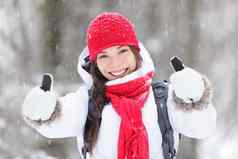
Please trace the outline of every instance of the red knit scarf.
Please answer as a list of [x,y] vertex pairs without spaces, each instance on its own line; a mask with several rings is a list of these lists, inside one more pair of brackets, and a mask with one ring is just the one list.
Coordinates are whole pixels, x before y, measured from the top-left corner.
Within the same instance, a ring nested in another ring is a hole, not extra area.
[[118,146],[118,155],[117,159],[149,159],[149,153],[148,136],[144,125],[142,119],[142,115],[141,110],[149,94],[149,90],[151,83],[151,79],[154,73],[149,71],[146,75],[122,84],[118,84],[110,86],[106,86],[106,96],[111,99],[112,105],[116,112],[120,115],[121,119]]

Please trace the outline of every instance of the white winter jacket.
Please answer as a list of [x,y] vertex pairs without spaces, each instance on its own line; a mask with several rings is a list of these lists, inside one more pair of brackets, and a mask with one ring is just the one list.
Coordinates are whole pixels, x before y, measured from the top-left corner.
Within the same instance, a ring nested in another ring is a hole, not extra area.
[[[81,152],[83,144],[83,132],[88,110],[88,89],[92,84],[92,78],[81,66],[83,62],[83,58],[88,55],[87,49],[84,49],[79,58],[78,71],[85,83],[76,92],[67,94],[66,96],[57,98],[57,104],[53,108],[55,109],[48,120],[42,121],[36,121],[31,118],[31,114],[34,109],[29,109],[29,107],[35,107],[34,103],[38,103],[41,101],[37,101],[37,97],[33,98],[38,93],[29,93],[25,99],[23,106],[23,111],[22,111],[24,118],[29,125],[36,129],[39,133],[48,138],[54,138],[77,137],[78,150]],[[211,136],[215,129],[216,123],[216,112],[211,102],[211,92],[208,80],[204,77],[205,86],[204,94],[202,98],[194,103],[194,109],[186,110],[182,107],[188,103],[178,103],[179,100],[174,93],[172,84],[169,87],[169,94],[167,103],[169,116],[174,132],[175,144],[176,150],[178,147],[178,134],[180,133],[189,137],[201,139]],[[99,132],[98,140],[92,154],[91,159],[117,159],[117,150],[120,121],[120,116],[115,111],[110,103],[104,107],[102,114],[102,119]],[[157,120],[157,111],[152,89],[151,87],[149,96],[142,110],[143,121],[148,134],[150,159],[163,159],[162,146],[161,147],[162,139],[160,129]],[[111,85],[128,81],[147,73],[149,71],[154,70],[154,66],[150,56],[144,46],[140,43],[142,62],[142,67],[138,70],[124,77],[108,82],[107,85]]]

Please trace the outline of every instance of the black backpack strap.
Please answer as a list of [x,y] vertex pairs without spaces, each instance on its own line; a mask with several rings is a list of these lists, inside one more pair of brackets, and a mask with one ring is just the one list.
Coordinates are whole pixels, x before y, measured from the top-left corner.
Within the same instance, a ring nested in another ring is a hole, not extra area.
[[163,151],[164,159],[174,159],[176,155],[176,151],[174,147],[174,140],[173,129],[170,122],[168,115],[167,107],[168,89],[168,85],[166,81],[159,81],[152,84],[154,95],[155,100],[157,107],[158,119],[158,123],[161,131],[162,137],[162,147]]

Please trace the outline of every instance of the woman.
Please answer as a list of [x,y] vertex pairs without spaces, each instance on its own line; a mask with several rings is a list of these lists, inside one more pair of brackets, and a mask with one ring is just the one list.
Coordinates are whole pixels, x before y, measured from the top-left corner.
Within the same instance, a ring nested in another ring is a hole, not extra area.
[[[138,40],[132,24],[128,19],[118,13],[110,12],[99,14],[90,24],[87,31],[87,47],[84,49],[79,58],[78,71],[84,83],[75,93],[71,93],[63,97],[58,98],[52,91],[45,92],[38,87],[34,88],[26,97],[23,106],[23,115],[26,122],[34,128],[41,134],[49,138],[77,137],[78,147],[81,152],[84,141],[83,135],[89,144],[90,158],[105,159],[154,159],[163,158],[161,133],[157,120],[157,111],[151,84],[154,73],[154,66],[149,54],[142,44]],[[178,134],[180,133],[186,136],[199,139],[208,137],[214,132],[216,123],[216,112],[211,102],[211,89],[210,84],[206,77],[191,68],[186,68],[171,75],[167,102],[170,121],[174,130],[175,147],[178,148]],[[93,106],[92,111],[88,112],[89,88]],[[92,121],[89,127],[85,128],[85,123],[88,115]]]

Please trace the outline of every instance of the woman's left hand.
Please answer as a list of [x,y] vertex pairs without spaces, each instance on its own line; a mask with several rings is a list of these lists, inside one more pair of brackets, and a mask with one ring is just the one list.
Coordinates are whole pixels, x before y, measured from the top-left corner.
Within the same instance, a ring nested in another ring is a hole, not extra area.
[[193,69],[189,68],[190,67],[185,67],[185,68],[172,74],[170,77],[170,81],[171,83],[176,96],[184,100],[185,103],[192,103],[200,100],[200,99],[203,95],[205,88],[204,80],[202,79],[202,75]]

